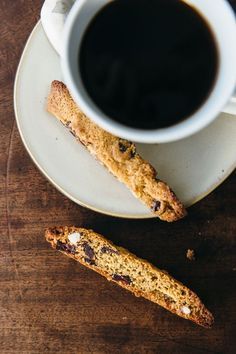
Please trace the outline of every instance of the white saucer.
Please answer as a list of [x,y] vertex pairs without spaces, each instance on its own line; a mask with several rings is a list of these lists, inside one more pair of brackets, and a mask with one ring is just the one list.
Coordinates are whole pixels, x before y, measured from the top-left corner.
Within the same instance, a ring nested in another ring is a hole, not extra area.
[[[153,216],[147,208],[134,197],[125,186],[120,183],[86,151],[58,121],[45,111],[45,104],[51,81],[56,79],[62,80],[59,57],[49,43],[39,22],[34,29],[27,43],[21,59],[16,77],[14,96],[16,118],[21,137],[28,152],[38,167],[49,180],[63,193],[77,203],[97,211],[110,215],[131,218],[148,218]],[[158,177],[164,180],[169,184],[186,206],[190,206],[207,195],[219,185],[233,170],[236,166],[236,116],[221,114],[215,122],[199,133],[187,139],[174,143],[158,145],[149,145],[137,144],[138,151],[155,166],[158,172]]]

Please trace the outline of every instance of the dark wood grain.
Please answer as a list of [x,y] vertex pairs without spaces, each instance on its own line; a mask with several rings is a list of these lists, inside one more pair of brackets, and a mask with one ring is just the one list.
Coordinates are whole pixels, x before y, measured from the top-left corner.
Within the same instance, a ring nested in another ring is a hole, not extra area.
[[[203,200],[189,210],[189,215],[186,219],[171,225],[155,220],[125,220],[104,216],[78,206],[59,193],[38,171],[27,154],[20,139],[15,122],[12,101],[13,81],[18,62],[27,37],[38,19],[40,8],[43,2],[38,0],[0,0],[0,7],[0,168],[0,350],[0,354],[75,353],[177,353],[181,354],[236,353],[236,291],[236,240],[236,212],[235,193],[236,174],[232,175],[225,183]],[[166,269],[198,293],[215,316],[216,321],[214,327],[210,330],[203,329],[177,317],[143,299],[139,299],[72,261],[50,249],[43,236],[45,227],[57,224],[75,224],[92,228],[104,234],[114,242],[126,247],[138,255],[147,259],[161,268]],[[197,258],[195,262],[188,261],[185,256],[188,247],[196,250]]]

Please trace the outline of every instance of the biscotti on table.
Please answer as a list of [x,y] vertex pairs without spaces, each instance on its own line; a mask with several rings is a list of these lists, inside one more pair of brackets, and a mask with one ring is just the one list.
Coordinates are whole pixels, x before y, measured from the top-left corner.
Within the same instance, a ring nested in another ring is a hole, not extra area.
[[137,153],[135,145],[131,142],[117,137],[105,131],[94,123],[87,117],[82,112],[73,100],[66,86],[61,82],[57,81],[53,81],[51,85],[51,91],[48,98],[47,105],[47,110],[62,122],[72,133],[109,171],[129,188],[134,195],[138,198],[158,217],[163,220],[170,222],[178,220],[186,215],[186,211],[183,205],[178,199],[174,193],[166,183],[157,178],[157,171]]
[[114,282],[133,293],[137,296],[141,296],[163,307],[179,316],[192,321],[204,327],[210,327],[213,323],[213,316],[206,308],[197,295],[181,283],[176,280],[166,272],[155,267],[146,261],[137,257],[125,249],[117,246],[100,235],[91,230],[82,228],[66,227],[56,227],[47,229],[45,234],[46,240],[50,243],[52,247],[99,273],[108,279]]

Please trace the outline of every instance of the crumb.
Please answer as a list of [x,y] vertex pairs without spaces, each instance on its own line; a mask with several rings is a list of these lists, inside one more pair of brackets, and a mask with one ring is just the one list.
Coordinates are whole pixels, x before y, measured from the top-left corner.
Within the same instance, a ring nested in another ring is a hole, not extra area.
[[222,169],[222,173],[224,173],[224,169]]
[[208,225],[210,222],[210,220],[207,220]]
[[198,232],[198,235],[201,236],[203,234],[200,232]]
[[186,255],[186,256],[190,261],[194,261],[195,259],[195,254],[194,250],[188,249]]
[[127,317],[122,317],[123,320],[127,320]]
[[236,267],[235,267],[231,269],[234,271],[236,271]]

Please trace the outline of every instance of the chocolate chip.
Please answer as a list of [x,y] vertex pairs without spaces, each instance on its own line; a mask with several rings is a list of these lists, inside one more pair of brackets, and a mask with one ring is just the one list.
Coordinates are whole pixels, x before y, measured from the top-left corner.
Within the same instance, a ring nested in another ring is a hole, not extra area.
[[154,200],[152,206],[151,207],[151,211],[155,212],[159,210],[161,206],[161,202],[157,200]]
[[134,158],[136,154],[136,149],[135,148],[131,151],[130,156],[132,158]]
[[134,145],[129,141],[125,141],[125,140],[123,141],[119,141],[119,151],[123,153],[127,151],[128,147],[129,148],[131,149],[130,154],[130,158],[131,158],[135,157],[136,153],[136,149]]
[[116,281],[121,281],[127,284],[128,285],[132,283],[132,282],[131,278],[127,275],[125,275],[113,274],[112,279]]
[[87,258],[84,258],[84,261],[89,264],[92,265],[96,265],[95,261],[91,259]]
[[121,153],[122,151],[122,153],[126,151],[128,147],[129,146],[125,146],[123,143],[119,142],[119,149]]
[[56,229],[52,229],[52,233],[56,235],[60,235],[61,233],[58,229],[54,228]]
[[66,128],[67,126],[68,128],[71,123],[71,121],[67,121],[65,124]]
[[83,248],[85,253],[87,257],[91,260],[94,258],[94,252],[90,245],[86,242],[84,243],[83,244]]
[[101,249],[101,253],[115,254],[119,254],[119,252],[118,251],[111,248],[107,246],[103,246]]
[[169,295],[164,294],[164,299],[167,304],[170,304],[176,301],[172,300],[174,299],[168,296]]
[[76,253],[76,249],[75,245],[67,244],[69,243],[64,243],[59,240],[57,242],[56,249],[62,251],[69,253],[74,254]]

